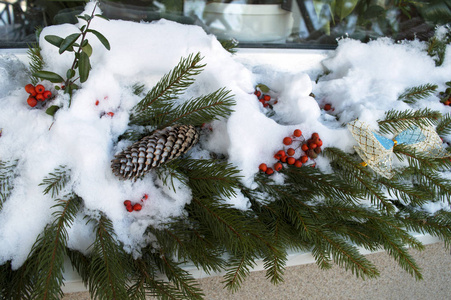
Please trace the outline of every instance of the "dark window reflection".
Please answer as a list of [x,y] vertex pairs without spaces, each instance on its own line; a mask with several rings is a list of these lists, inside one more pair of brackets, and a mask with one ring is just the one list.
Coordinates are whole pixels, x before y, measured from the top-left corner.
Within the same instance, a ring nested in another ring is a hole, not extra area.
[[[113,19],[119,19],[135,21],[153,21],[163,18],[186,24],[193,24],[203,27],[207,32],[215,34],[221,39],[237,39],[242,47],[287,47],[330,48],[335,46],[338,38],[346,36],[363,41],[367,41],[383,36],[391,37],[396,40],[415,39],[426,40],[432,36],[436,25],[451,24],[451,0],[246,0],[215,0],[211,1],[201,0],[100,0],[100,6],[105,16]],[[82,12],[86,1],[80,0],[52,1],[36,0],[0,0],[0,48],[25,47],[36,40],[35,33],[37,28],[55,24],[77,23],[76,15]]]

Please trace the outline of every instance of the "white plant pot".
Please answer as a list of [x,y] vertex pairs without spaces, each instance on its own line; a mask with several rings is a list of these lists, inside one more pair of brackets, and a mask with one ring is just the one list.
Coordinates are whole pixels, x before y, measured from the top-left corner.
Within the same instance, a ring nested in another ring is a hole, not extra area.
[[290,35],[293,23],[292,13],[281,8],[279,4],[237,4],[215,3],[210,3],[205,6],[203,17],[205,23],[213,33],[220,38],[234,38],[241,42],[283,42]]

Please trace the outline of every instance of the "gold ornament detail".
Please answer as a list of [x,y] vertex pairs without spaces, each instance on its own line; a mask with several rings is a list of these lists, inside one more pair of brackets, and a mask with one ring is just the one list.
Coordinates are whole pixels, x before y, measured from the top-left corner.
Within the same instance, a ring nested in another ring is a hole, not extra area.
[[358,119],[348,124],[348,129],[356,140],[358,145],[354,147],[356,151],[363,161],[362,166],[368,166],[373,169],[376,173],[388,179],[392,178],[395,174],[393,170],[392,164],[393,148],[399,145],[405,145],[411,147],[416,151],[431,158],[441,158],[450,156],[450,153],[444,149],[442,141],[432,126],[427,126],[420,128],[415,126],[398,133],[395,138],[391,140],[376,133],[366,124]]
[[144,175],[152,169],[181,155],[191,149],[194,144],[199,140],[199,134],[195,127],[191,125],[180,125],[167,127],[163,129],[154,131],[151,135],[147,136],[136,142],[123,151],[116,155],[112,162],[111,167],[115,175],[127,179],[136,179]]

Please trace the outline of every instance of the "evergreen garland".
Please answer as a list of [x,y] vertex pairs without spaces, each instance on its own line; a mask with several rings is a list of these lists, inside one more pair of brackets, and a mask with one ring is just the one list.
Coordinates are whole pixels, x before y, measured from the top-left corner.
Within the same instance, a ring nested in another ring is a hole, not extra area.
[[[162,299],[202,299],[204,295],[197,281],[183,268],[185,263],[191,263],[208,274],[225,270],[224,285],[233,292],[239,288],[259,259],[263,261],[267,277],[274,285],[282,281],[289,251],[311,251],[319,268],[326,269],[336,264],[363,278],[373,278],[379,275],[378,268],[359,252],[359,247],[372,251],[383,249],[404,269],[417,279],[422,279],[421,270],[408,252],[408,248],[423,249],[423,245],[408,233],[414,231],[438,237],[451,247],[451,212],[439,211],[431,215],[422,206],[431,201],[451,201],[451,181],[441,177],[441,171],[448,170],[451,165],[449,158],[432,158],[404,146],[396,146],[393,151],[396,157],[407,162],[406,166],[397,170],[391,181],[379,176],[370,169],[361,165],[361,160],[354,154],[332,147],[323,150],[323,154],[331,163],[334,173],[327,173],[305,165],[300,168],[290,166],[281,170],[285,183],[279,184],[262,174],[255,175],[256,188],[251,189],[241,184],[239,170],[225,159],[195,159],[184,157],[168,162],[156,170],[156,174],[166,186],[174,188],[174,182],[179,181],[192,191],[192,200],[185,208],[188,215],[168,220],[159,227],[148,226],[145,234],[154,241],[141,249],[138,257],[128,253],[116,238],[112,222],[101,212],[98,218],[86,217],[93,226],[96,238],[87,255],[67,247],[67,230],[73,222],[76,214],[83,211],[83,199],[71,192],[61,197],[61,192],[69,189],[70,171],[64,166],[59,166],[42,181],[43,192],[56,200],[52,220],[38,237],[27,260],[20,268],[12,271],[10,262],[0,266],[0,297],[7,299],[57,299],[62,296],[63,260],[66,254],[95,299],[145,299],[149,296],[156,296]],[[234,103],[229,91],[220,89],[206,95],[179,103],[179,98],[195,81],[194,77],[204,69],[199,53],[181,59],[178,65],[158,82],[133,109],[128,131],[120,138],[134,140],[155,129],[176,124],[189,124],[198,126],[216,119],[225,118],[232,112]],[[381,133],[394,134],[413,126],[436,126],[440,136],[451,133],[451,117],[428,109],[420,110],[390,111],[378,122]],[[4,203],[10,194],[17,163],[0,161],[0,204]],[[410,103],[429,97],[438,86],[427,84],[406,90],[398,99]],[[226,204],[226,200],[239,194],[250,200],[251,208],[243,211]],[[136,84],[132,89],[139,96],[145,89],[144,85]]]

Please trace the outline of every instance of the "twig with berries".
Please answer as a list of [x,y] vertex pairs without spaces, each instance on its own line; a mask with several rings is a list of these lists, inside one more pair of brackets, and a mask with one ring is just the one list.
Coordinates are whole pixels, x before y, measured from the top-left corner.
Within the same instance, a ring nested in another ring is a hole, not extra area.
[[[44,37],[47,42],[59,48],[59,54],[66,52],[74,52],[74,59],[71,66],[66,73],[65,79],[57,73],[41,70],[33,73],[33,76],[49,81],[53,83],[58,83],[64,85],[64,92],[70,95],[69,100],[69,107],[70,107],[73,91],[80,87],[74,83],[78,80],[83,84],[88,78],[91,67],[90,58],[93,50],[87,38],[87,34],[91,33],[97,37],[97,38],[107,50],[110,50],[110,45],[107,39],[99,32],[89,28],[91,22],[94,17],[101,17],[107,19],[101,15],[95,13],[97,2],[90,16],[88,14],[77,16],[80,19],[86,21],[86,25],[81,26],[79,33],[70,34],[70,35],[64,38],[54,35],[48,35]],[[75,77],[76,74],[78,70],[78,77]],[[59,85],[54,88],[58,89]],[[79,43],[76,42],[80,39]]]
[[[318,133],[313,133],[310,139],[307,140],[303,137],[301,129],[296,129],[291,136],[284,137],[283,142],[284,145],[289,147],[277,151],[273,157],[278,160],[272,167],[268,167],[267,164],[263,163],[259,165],[259,170],[269,175],[281,171],[284,167],[284,165],[293,165],[296,167],[301,167],[307,163],[309,159],[314,160],[321,151],[321,147],[323,143]],[[316,166],[315,162],[309,166]]]
[[[124,204],[125,207],[128,212],[139,211],[142,209],[142,204],[140,203],[132,203],[131,200],[126,200],[125,199]],[[144,194],[140,201],[140,202],[144,202],[144,201],[148,200],[148,194]]]

